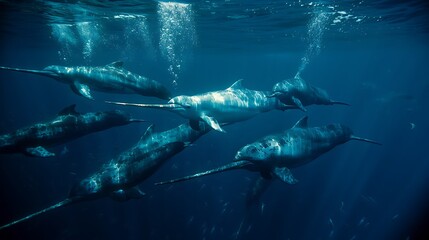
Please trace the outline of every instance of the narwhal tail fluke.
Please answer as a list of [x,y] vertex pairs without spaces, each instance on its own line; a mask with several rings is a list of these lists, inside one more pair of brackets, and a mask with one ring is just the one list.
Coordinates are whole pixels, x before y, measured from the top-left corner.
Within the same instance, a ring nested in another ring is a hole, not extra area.
[[352,137],[349,139],[354,140],[361,141],[370,143],[378,145],[383,145],[380,143],[370,139],[362,138],[354,136],[350,136]]
[[200,177],[226,171],[236,169],[242,168],[247,165],[252,164],[247,161],[236,161],[238,162],[233,162],[222,166],[217,168],[202,172],[176,179],[164,181],[156,183],[154,184],[157,185],[161,185],[175,183],[189,180],[191,179]]
[[39,211],[31,214],[27,216],[9,223],[2,226],[0,226],[0,230],[11,227],[12,226],[19,223],[30,219],[34,217],[52,210],[62,207],[66,206],[75,202],[74,199],[70,198],[68,198],[64,200],[53,205],[49,207]]
[[52,75],[52,72],[47,71],[43,70],[39,70],[23,69],[18,68],[6,67],[0,66],[0,70],[6,70],[19,72],[28,73],[36,74],[45,76],[49,76]]
[[146,108],[154,108],[161,109],[163,108],[168,109],[178,108],[182,107],[176,104],[154,104],[136,103],[116,102],[110,101],[104,101],[107,103],[117,105],[126,106],[130,106]]
[[349,103],[338,101],[331,101],[330,103],[333,105],[340,105],[351,106]]

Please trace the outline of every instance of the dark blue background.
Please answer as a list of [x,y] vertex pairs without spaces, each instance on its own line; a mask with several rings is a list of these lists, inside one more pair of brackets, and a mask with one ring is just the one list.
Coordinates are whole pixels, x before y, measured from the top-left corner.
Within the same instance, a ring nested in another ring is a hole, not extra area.
[[[389,35],[363,39],[345,39],[326,38],[320,55],[314,57],[302,74],[303,78],[315,85],[327,90],[334,99],[350,103],[352,107],[338,106],[310,106],[307,113],[311,127],[337,122],[350,126],[358,136],[374,139],[383,143],[381,147],[360,142],[351,142],[338,147],[309,164],[292,170],[299,183],[291,186],[276,180],[261,198],[261,204],[245,209],[245,193],[257,174],[243,171],[232,171],[169,186],[154,187],[153,183],[218,166],[231,161],[236,151],[242,146],[268,134],[279,132],[292,126],[304,113],[297,110],[284,112],[276,111],[262,114],[250,120],[226,127],[227,134],[212,131],[167,163],[140,188],[148,194],[143,199],[120,203],[107,199],[100,199],[56,210],[0,232],[0,239],[234,239],[241,222],[245,219],[240,234],[241,239],[354,239],[420,239],[428,226],[429,174],[428,143],[427,139],[429,116],[426,112],[429,101],[429,48],[427,35],[423,33],[412,35]],[[241,77],[246,88],[269,90],[275,82],[294,76],[306,49],[303,43],[287,47],[288,51],[282,46],[269,46],[269,50],[246,48],[245,41],[239,50],[205,49],[203,44],[196,46],[186,59],[176,87],[171,84],[171,76],[167,73],[168,62],[157,53],[151,56],[137,46],[132,52],[124,53],[118,46],[104,45],[96,47],[90,60],[83,60],[80,49],[73,49],[70,60],[65,63],[59,60],[58,51],[62,47],[51,37],[49,26],[29,22],[16,30],[4,25],[0,43],[0,65],[37,69],[53,64],[74,65],[101,65],[121,59],[129,70],[160,81],[173,90],[175,95],[199,93],[226,88]],[[64,199],[73,184],[95,171],[104,163],[136,143],[149,124],[143,123],[120,127],[81,138],[66,145],[69,150],[67,154],[48,159],[30,158],[19,155],[0,155],[0,221],[1,225]],[[65,85],[44,77],[1,71],[0,76],[0,132],[5,133],[33,123],[53,118],[63,107],[76,103],[80,112],[116,109],[102,100],[121,100],[131,102],[160,101],[135,95],[94,94],[97,101],[92,102],[76,95]],[[120,108],[156,124],[155,131],[165,131],[186,121],[173,113],[145,109]],[[52,151],[60,153],[64,146],[58,146]],[[411,129],[410,122],[415,124],[415,129]]]

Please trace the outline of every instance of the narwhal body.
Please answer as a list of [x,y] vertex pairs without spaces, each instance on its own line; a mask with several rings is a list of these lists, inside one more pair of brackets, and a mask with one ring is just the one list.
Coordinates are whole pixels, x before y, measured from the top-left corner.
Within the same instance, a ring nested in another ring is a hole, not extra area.
[[115,199],[121,199],[127,196],[138,196],[138,190],[130,188],[141,182],[153,174],[165,161],[184,149],[187,145],[195,141],[204,134],[210,130],[205,124],[200,123],[200,130],[195,130],[188,124],[183,124],[175,128],[159,133],[153,133],[153,125],[149,127],[138,143],[108,163],[103,165],[98,171],[80,182],[72,188],[70,197],[81,196],[87,197],[92,196],[98,197],[108,194]]
[[141,198],[144,194],[136,186],[149,177],[167,160],[184,149],[191,143],[195,141],[211,129],[203,123],[199,123],[199,130],[195,130],[188,124],[183,124],[173,129],[157,133],[152,133],[153,126],[149,127],[138,143],[118,156],[102,166],[99,170],[77,183],[71,190],[68,198],[52,206],[0,227],[0,230],[11,226],[51,210],[79,202],[84,201],[92,200],[104,197],[109,197],[119,201],[124,201],[135,198]]
[[202,121],[206,123],[215,130],[224,132],[222,125],[229,124],[249,119],[260,113],[267,112],[275,109],[284,110],[297,107],[285,105],[275,98],[271,98],[267,97],[270,93],[263,91],[257,91],[248,89],[242,87],[241,80],[237,80],[233,85],[226,89],[218,91],[209,92],[197,95],[189,96],[183,95],[174,97],[166,104],[140,104],[130,103],[108,102],[119,105],[134,106],[146,108],[154,108],[168,110],[176,113],[192,121]]
[[279,99],[282,103],[289,105],[293,105],[302,110],[306,111],[305,106],[312,105],[331,105],[335,104],[350,105],[346,103],[332,100],[331,99],[326,91],[320,88],[314,86],[309,83],[301,78],[299,75],[295,77],[290,79],[284,80],[275,84],[273,88],[271,97],[275,97]]
[[46,122],[38,123],[17,130],[11,133],[0,136],[0,153],[24,153],[25,155],[39,157],[50,157],[56,155],[48,151],[45,147],[53,146],[65,143],[86,135],[92,133],[108,129],[114,127],[128,124],[134,122],[142,122],[143,120],[134,119],[128,114],[122,111],[114,110],[115,111],[93,112],[82,114],[76,112],[74,104],[60,111],[57,117],[52,120]]
[[257,141],[242,147],[237,153],[233,162],[217,168],[178,179],[162,182],[157,184],[173,183],[186,180],[202,176],[234,169],[244,169],[260,172],[263,177],[268,179],[275,177],[287,183],[292,184],[298,182],[291,173],[290,168],[294,168],[307,163],[313,160],[337,146],[352,140],[356,140],[379,144],[371,140],[357,137],[353,135],[351,130],[346,126],[339,124],[330,124],[325,126],[308,128],[307,123],[307,117],[304,117],[291,128],[282,133],[278,134],[269,135]]
[[171,95],[167,88],[158,82],[133,73],[123,68],[123,62],[119,61],[106,65],[93,67],[89,66],[76,66],[70,67],[54,65],[46,67],[42,70],[34,70],[5,67],[0,67],[0,70],[6,70],[36,74],[52,78],[58,81],[69,85],[73,92],[89,99],[93,99],[91,92],[91,90],[110,93],[121,93],[128,94],[133,93],[148,96],[156,97],[162,99],[170,99]]

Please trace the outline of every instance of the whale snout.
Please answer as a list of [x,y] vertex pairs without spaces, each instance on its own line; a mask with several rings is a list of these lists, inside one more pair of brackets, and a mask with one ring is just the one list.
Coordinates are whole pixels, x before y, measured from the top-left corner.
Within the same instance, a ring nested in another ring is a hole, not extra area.
[[77,183],[72,187],[70,193],[69,191],[69,196],[70,198],[79,197],[88,197],[93,196],[99,194],[102,190],[102,186],[93,178],[87,178],[78,183]]
[[291,87],[289,86],[282,81],[283,82],[279,82],[274,85],[272,89],[273,92],[284,93]]

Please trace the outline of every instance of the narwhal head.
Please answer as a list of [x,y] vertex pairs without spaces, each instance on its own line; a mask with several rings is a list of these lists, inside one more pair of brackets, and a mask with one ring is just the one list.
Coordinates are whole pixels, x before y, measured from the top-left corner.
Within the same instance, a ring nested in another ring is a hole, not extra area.
[[279,82],[274,85],[272,89],[272,92],[275,94],[282,94],[287,93],[291,86],[291,85],[287,83],[287,80],[286,80]]
[[331,105],[335,104],[344,105],[350,105],[350,104],[343,102],[339,101],[335,101],[331,99],[331,98],[325,90],[320,88],[314,87],[312,87],[314,96],[315,96],[315,100],[318,104]]
[[359,137],[354,135],[352,130],[349,127],[342,124],[331,124],[326,126],[326,129],[330,130],[335,136],[336,138],[337,144],[341,144],[347,142],[351,140],[355,140],[359,141],[366,142],[378,145],[382,145],[382,144],[376,141],[370,139]]
[[69,193],[69,198],[78,198],[89,199],[96,198],[100,195],[103,194],[103,189],[102,184],[100,180],[97,176],[98,175],[94,175],[80,181],[72,187],[70,192]]
[[240,149],[236,154],[234,160],[237,161],[244,160],[252,162],[263,161],[267,160],[269,157],[268,151],[264,151],[264,149],[257,143],[253,143],[245,146]]
[[48,75],[50,77],[61,80],[61,79],[65,79],[67,75],[65,74],[69,74],[72,69],[68,67],[55,65],[51,65],[49,66],[48,66],[43,69],[44,74]]
[[180,113],[184,113],[188,111],[192,108],[195,108],[197,103],[195,101],[193,98],[194,97],[182,95],[181,96],[177,96],[169,100],[168,104],[174,104],[175,106],[174,111],[178,112],[180,115]]
[[331,101],[330,97],[326,91],[320,88],[314,87],[313,86],[313,91],[316,98],[322,103],[328,104],[332,102]]
[[351,129],[349,127],[342,124],[330,124],[325,126],[326,130],[326,134],[329,134],[331,137],[331,139],[335,139],[335,141],[337,144],[341,144],[346,142],[352,139],[353,133]]
[[285,98],[293,96],[290,94],[293,94],[296,90],[297,89],[302,88],[302,80],[299,78],[290,78],[292,79],[287,79],[277,83],[273,86],[272,91],[272,96]]

